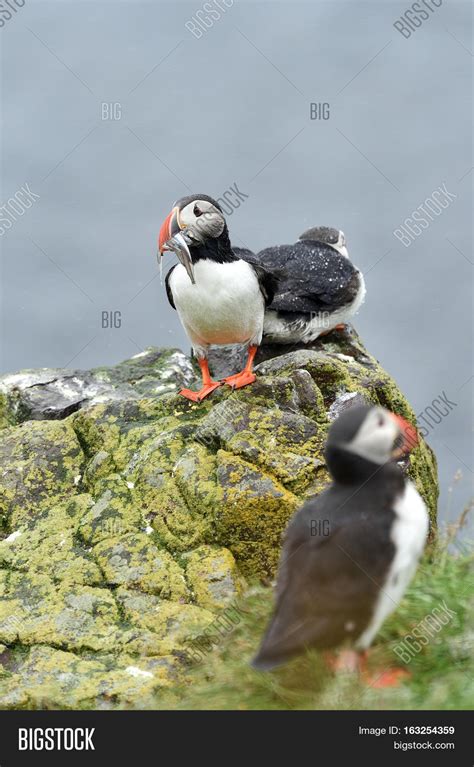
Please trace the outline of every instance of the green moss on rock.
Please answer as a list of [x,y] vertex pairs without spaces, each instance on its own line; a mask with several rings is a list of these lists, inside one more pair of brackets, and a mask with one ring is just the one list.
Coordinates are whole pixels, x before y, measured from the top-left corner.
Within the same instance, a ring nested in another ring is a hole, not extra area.
[[[220,542],[228,546],[236,558],[244,574],[268,575],[274,571],[278,560],[282,533],[288,521],[298,506],[298,499],[275,480],[257,469],[249,463],[225,451],[218,451],[217,481],[222,499],[215,521],[217,538]],[[241,552],[246,550],[239,544],[256,541],[260,543],[260,563],[257,569],[250,569]]]
[[186,601],[187,587],[183,571],[168,552],[158,549],[146,533],[129,533],[124,535],[108,538],[94,546],[93,552],[108,584],[125,586],[139,589],[147,593],[157,594],[167,598]]
[[155,472],[151,466],[141,477],[137,484],[137,494],[145,517],[156,533],[158,540],[169,550],[173,552],[181,552],[186,551],[204,542],[211,534],[211,520],[207,517],[194,511],[188,507],[175,481],[171,475],[160,472]]
[[[7,674],[0,686],[0,698],[3,708],[16,709],[20,708],[29,709],[55,708],[68,709],[108,709],[118,705],[129,707],[142,707],[147,700],[152,704],[152,697],[164,688],[176,683],[180,675],[176,658],[169,656],[138,658],[124,654],[118,658],[113,655],[100,655],[96,658],[87,658],[73,653],[44,646],[33,646],[24,659],[17,659],[15,672]],[[12,662],[11,654],[6,651],[0,655],[0,664],[4,655],[10,655],[5,660]]]
[[58,501],[73,495],[81,475],[84,458],[81,448],[71,424],[67,421],[32,421],[0,431],[0,515],[6,524],[14,529],[38,514],[38,510],[52,501]]
[[48,574],[55,580],[75,584],[101,585],[103,581],[101,572],[88,551],[77,539],[76,532],[82,515],[86,513],[93,502],[91,497],[84,494],[45,510],[26,525],[18,529],[0,542],[0,566],[29,573]]
[[197,548],[187,554],[184,558],[187,581],[190,587],[195,601],[199,605],[210,610],[217,611],[226,607],[242,595],[244,584],[234,557],[227,548],[205,545]]
[[120,588],[117,591],[117,599],[122,607],[125,616],[132,626],[152,632],[161,640],[167,640],[170,648],[174,650],[179,646],[184,646],[186,642],[202,634],[215,618],[212,612],[196,605],[179,603],[167,600],[157,596]]
[[132,533],[145,527],[140,507],[136,502],[132,490],[123,478],[117,474],[113,474],[108,477],[103,478],[96,483],[95,490],[95,499],[82,517],[78,529],[79,537],[88,545],[94,545],[105,539],[128,533]]

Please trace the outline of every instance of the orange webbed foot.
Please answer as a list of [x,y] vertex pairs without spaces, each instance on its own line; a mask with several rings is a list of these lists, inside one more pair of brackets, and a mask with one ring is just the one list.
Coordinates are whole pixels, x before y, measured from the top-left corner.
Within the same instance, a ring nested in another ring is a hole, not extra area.
[[378,674],[374,671],[372,674],[364,673],[364,682],[369,686],[375,689],[380,689],[397,687],[411,676],[410,672],[402,668],[389,668]]
[[256,375],[249,371],[245,370],[241,372],[223,379],[222,383],[230,386],[233,390],[237,389],[242,388],[255,382],[256,378]]
[[191,401],[199,403],[211,394],[213,391],[221,386],[221,382],[211,382],[205,385],[197,392],[189,389],[183,389],[178,393],[182,396]]

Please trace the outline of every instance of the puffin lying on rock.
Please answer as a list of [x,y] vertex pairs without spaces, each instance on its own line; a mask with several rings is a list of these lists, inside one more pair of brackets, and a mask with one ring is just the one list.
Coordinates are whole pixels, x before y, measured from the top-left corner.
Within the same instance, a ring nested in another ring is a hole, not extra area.
[[281,344],[309,343],[335,329],[342,330],[351,317],[357,312],[364,300],[366,290],[363,275],[350,261],[343,232],[329,227],[314,227],[301,234],[296,244],[267,247],[255,255],[246,249],[238,249],[240,257],[259,264],[277,273],[279,277],[279,285],[272,302],[265,312],[264,333],[265,342]]
[[[159,258],[168,250],[175,252],[180,262],[166,274],[166,289],[169,302],[176,311],[191,342],[202,373],[202,388],[197,393],[186,388],[179,393],[191,401],[200,402],[223,383],[237,389],[255,382],[255,375],[252,371],[254,357],[262,339],[265,307],[271,303],[276,286],[276,277],[261,266],[238,257],[231,247],[227,225],[220,205],[212,198],[202,193],[185,197],[177,201],[162,225],[159,236]],[[221,381],[212,381],[208,365],[208,352],[210,344],[248,344],[248,360],[242,371]]]
[[[429,523],[427,508],[412,483],[404,477],[396,462],[417,443],[416,429],[402,418],[382,408],[363,404],[348,409],[331,425],[325,450],[326,461],[334,481],[326,491],[308,501],[293,517],[286,532],[277,579],[276,604],[274,614],[253,664],[257,670],[268,670],[284,663],[307,648],[329,650],[350,642],[354,648],[327,660],[333,669],[359,670],[365,675],[366,652],[385,619],[395,610],[414,574],[425,545]],[[369,681],[379,687],[395,684],[407,673],[397,669],[389,669]]]

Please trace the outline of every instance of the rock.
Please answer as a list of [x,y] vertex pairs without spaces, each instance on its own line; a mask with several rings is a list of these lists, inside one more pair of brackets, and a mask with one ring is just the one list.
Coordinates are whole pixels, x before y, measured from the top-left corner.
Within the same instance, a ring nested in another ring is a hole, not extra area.
[[69,498],[77,492],[84,462],[84,455],[71,422],[67,421],[26,422],[14,428],[7,428],[0,433],[0,521],[0,528],[8,525],[14,530],[19,525],[27,522],[31,518],[36,518],[44,502],[51,507],[57,501]]
[[25,659],[18,662],[12,652],[7,649],[0,655],[0,663],[9,675],[5,681],[2,702],[4,708],[31,708],[35,709],[48,708],[75,709],[79,708],[110,709],[120,703],[128,707],[143,706],[148,699],[152,705],[152,696],[176,681],[179,676],[176,659],[170,656],[146,657],[139,660],[123,655],[118,662],[114,655],[101,655],[95,658],[43,646],[36,646],[31,649]]
[[[321,491],[330,481],[322,453],[330,423],[345,409],[361,401],[380,403],[415,423],[413,412],[396,385],[351,331],[330,334],[308,348],[265,347],[260,350],[256,384],[235,393],[224,387],[199,405],[178,397],[179,387],[197,384],[195,365],[177,350],[150,349],[116,366],[85,371],[41,370],[2,376],[0,384],[0,708],[100,708],[153,706],[153,696],[186,674],[189,642],[205,641],[214,621],[242,597],[247,580],[272,577],[278,562],[281,536],[291,515],[306,496]],[[402,467],[413,479],[428,504],[435,525],[437,486],[435,458],[423,439]],[[218,376],[238,370],[245,352],[222,349],[212,352],[211,367]]]
[[103,572],[107,584],[112,586],[121,585],[158,595],[175,601],[186,600],[187,590],[184,573],[168,551],[158,549],[145,533],[125,533],[127,534],[107,538],[96,545],[93,550],[99,566]]
[[347,409],[356,405],[364,404],[366,401],[365,397],[361,394],[357,392],[347,392],[337,396],[331,405],[328,411],[328,417],[330,421],[334,421]]
[[18,373],[0,376],[0,394],[6,395],[6,408],[10,414],[10,422],[29,420],[63,419],[87,404],[120,400],[128,400],[150,395],[160,397],[190,383],[194,376],[192,365],[183,353],[177,350],[159,349],[148,349],[115,366],[98,368],[88,371],[55,369],[25,370]]
[[197,604],[209,610],[220,610],[224,606],[232,603],[241,596],[244,584],[233,557],[228,549],[205,545],[189,552],[185,557],[186,577]]

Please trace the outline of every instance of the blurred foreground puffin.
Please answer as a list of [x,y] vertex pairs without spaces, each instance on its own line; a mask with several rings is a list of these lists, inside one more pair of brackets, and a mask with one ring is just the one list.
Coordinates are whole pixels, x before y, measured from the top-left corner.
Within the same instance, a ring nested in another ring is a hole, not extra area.
[[[191,342],[202,373],[202,388],[197,392],[187,389],[180,390],[181,395],[193,401],[200,402],[223,383],[230,385],[234,390],[255,382],[255,375],[252,371],[254,357],[262,339],[265,306],[272,301],[276,285],[276,278],[260,265],[250,263],[238,257],[232,250],[227,225],[220,206],[213,198],[201,193],[185,197],[177,201],[162,225],[159,236],[159,258],[166,251],[174,251],[180,262],[166,274],[166,291],[171,306],[177,310],[182,324]],[[248,360],[242,371],[221,381],[212,381],[209,370],[207,357],[210,344],[248,344]]]
[[309,343],[335,329],[343,329],[351,317],[358,311],[364,300],[366,290],[363,275],[349,259],[344,232],[328,227],[313,227],[301,234],[296,244],[267,247],[255,255],[243,248],[240,252],[241,256],[279,274],[279,285],[272,302],[265,312],[264,337],[267,342],[280,344]]
[[[331,426],[325,450],[326,462],[334,481],[326,491],[308,501],[293,517],[286,532],[277,579],[276,605],[274,614],[253,664],[256,669],[267,670],[284,663],[307,648],[332,649],[349,641],[355,649],[342,652],[337,660],[331,659],[332,667],[364,671],[367,650],[387,616],[395,610],[412,578],[425,545],[428,531],[428,513],[423,501],[412,483],[404,477],[397,463],[417,442],[416,430],[402,418],[380,407],[359,404],[346,410]],[[394,685],[405,672],[387,669],[377,680],[377,686]]]

